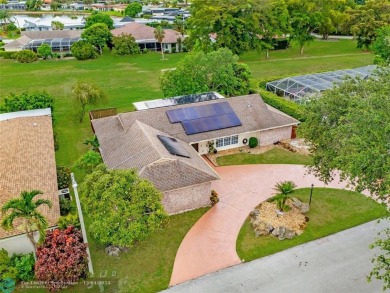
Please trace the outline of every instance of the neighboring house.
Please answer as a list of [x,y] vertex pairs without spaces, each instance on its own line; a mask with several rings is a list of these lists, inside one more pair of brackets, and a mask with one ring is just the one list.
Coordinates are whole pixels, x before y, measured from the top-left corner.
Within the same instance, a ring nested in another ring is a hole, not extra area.
[[56,21],[60,22],[65,25],[64,26],[64,30],[78,30],[83,29],[85,24],[85,20],[81,17],[74,19],[67,17],[56,16],[53,18],[41,18],[26,20],[23,26],[24,27],[26,31],[51,31],[53,30],[52,25],[52,21]]
[[[219,178],[200,156],[209,153],[211,149],[222,150],[246,146],[250,137],[256,137],[259,141],[260,146],[269,145],[284,139],[290,139],[293,134],[293,126],[297,125],[299,121],[265,104],[258,94],[224,99],[219,98],[203,101],[194,100],[188,104],[182,104],[124,113],[109,117],[92,120],[93,128],[100,144],[101,154],[106,165],[112,169],[122,169],[137,168],[141,176],[153,182],[164,194],[163,204],[168,213],[172,214],[201,207],[209,203],[210,191],[210,182]],[[159,136],[165,136],[165,142],[160,140]],[[168,140],[168,148],[163,144]]]
[[[156,39],[154,35],[155,28],[146,25],[141,23],[134,23],[125,24],[123,27],[117,28],[111,31],[114,36],[120,36],[122,33],[127,34],[131,34],[139,45],[141,49],[160,50],[161,50],[161,45]],[[184,40],[186,36],[182,36],[179,32],[171,29],[164,29],[165,36],[162,43],[164,51],[171,53],[181,51],[180,44],[178,43],[178,39]]]
[[54,31],[30,31],[22,32],[22,36],[17,39],[16,40],[5,45],[2,47],[7,51],[19,51],[25,49],[32,50],[36,52],[38,47],[44,43],[49,44],[53,52],[69,52],[71,45],[81,39],[81,35],[82,31],[78,30],[56,30]]
[[[44,193],[37,198],[49,199],[52,203],[52,208],[48,208],[46,205],[41,207],[40,211],[47,219],[50,227],[55,226],[60,215],[55,156],[51,113],[50,109],[43,109],[39,110],[34,110],[0,114],[0,131],[1,135],[0,144],[0,207],[11,199],[19,197],[22,191],[40,190]],[[32,251],[32,246],[27,238],[19,228],[10,231],[6,231],[0,227],[0,247],[5,249],[12,253],[16,252],[19,253]],[[21,222],[15,222],[16,228]]]
[[26,8],[26,3],[25,1],[21,2],[15,1],[7,1],[9,2],[0,4],[0,10],[25,10]]

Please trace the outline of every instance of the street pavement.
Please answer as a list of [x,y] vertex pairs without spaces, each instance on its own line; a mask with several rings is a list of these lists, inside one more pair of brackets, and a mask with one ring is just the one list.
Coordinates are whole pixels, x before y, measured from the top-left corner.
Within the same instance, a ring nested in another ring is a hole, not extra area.
[[222,293],[236,292],[297,293],[368,293],[383,292],[381,281],[373,280],[370,284],[365,280],[372,267],[371,259],[376,251],[371,250],[367,247],[377,238],[377,233],[390,225],[389,221],[382,220],[378,223],[375,221],[322,238],[251,262],[239,264],[172,287],[164,291],[168,293],[182,292],[189,293],[194,292],[211,293],[224,292]]

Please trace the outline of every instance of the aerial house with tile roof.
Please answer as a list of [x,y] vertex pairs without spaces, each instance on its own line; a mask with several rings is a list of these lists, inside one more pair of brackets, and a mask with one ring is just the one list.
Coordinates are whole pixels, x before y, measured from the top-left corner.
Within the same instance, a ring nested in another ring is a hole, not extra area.
[[211,189],[211,181],[220,179],[214,170],[200,156],[209,152],[211,143],[217,151],[244,146],[248,143],[249,137],[257,137],[260,146],[269,145],[281,140],[291,138],[293,126],[297,125],[299,121],[265,104],[258,94],[235,97],[226,99],[214,94],[203,94],[175,98],[142,102],[136,105],[140,110],[92,120],[92,125],[100,144],[100,149],[104,163],[111,169],[125,169],[136,168],[141,176],[149,180],[164,193],[163,204],[168,213],[174,214],[208,205]]
[[[45,205],[41,206],[39,210],[46,218],[50,227],[56,226],[60,214],[59,203],[54,144],[51,111],[49,108],[45,109],[23,111],[10,113],[0,114],[0,207],[13,198],[19,198],[22,191],[40,190],[44,193],[36,198],[49,199],[52,203],[52,209]],[[22,253],[31,252],[33,248],[25,234],[17,227],[20,226],[20,221],[15,221],[14,225],[16,228],[10,231],[7,231],[0,227],[0,248],[4,248],[10,253]]]

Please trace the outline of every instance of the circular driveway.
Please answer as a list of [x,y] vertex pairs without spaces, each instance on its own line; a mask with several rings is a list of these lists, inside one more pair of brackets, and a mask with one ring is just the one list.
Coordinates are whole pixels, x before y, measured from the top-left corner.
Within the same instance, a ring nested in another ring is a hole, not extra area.
[[[288,180],[293,181],[299,188],[308,187],[312,184],[316,187],[327,187],[344,189],[346,184],[339,182],[338,178],[327,185],[320,181],[312,175],[308,174],[306,167],[299,165],[249,165],[218,167],[214,168],[222,179],[212,183],[212,189],[216,190],[219,195],[220,201],[198,220],[184,238],[177,252],[171,277],[170,286],[178,284],[201,276],[209,273],[241,263],[236,251],[236,242],[240,229],[249,213],[261,202],[273,196],[274,192],[273,188],[277,182]],[[315,200],[315,192],[312,199]]]

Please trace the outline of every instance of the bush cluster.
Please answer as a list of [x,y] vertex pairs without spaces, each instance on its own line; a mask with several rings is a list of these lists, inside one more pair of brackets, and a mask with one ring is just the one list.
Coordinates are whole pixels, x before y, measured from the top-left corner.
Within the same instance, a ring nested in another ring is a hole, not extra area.
[[69,214],[65,216],[61,216],[58,221],[58,226],[61,230],[66,229],[71,226],[76,228],[80,228],[80,223],[77,214]]
[[4,104],[0,106],[0,112],[6,113],[11,112],[38,109],[51,108],[53,111],[53,104],[54,102],[52,98],[47,92],[43,91],[41,92],[24,92],[20,94],[16,95],[17,94],[12,94],[4,99]]
[[5,59],[15,59],[15,52],[4,51],[0,51],[0,57],[1,57]]
[[21,63],[31,63],[37,60],[38,58],[36,53],[30,50],[21,50],[23,51],[16,52],[14,56],[17,61]]
[[82,240],[82,235],[80,231],[74,227],[70,227],[64,230],[56,229],[48,232],[43,244],[37,248],[37,260],[35,266],[35,276],[40,281],[44,281],[47,288],[51,291],[59,290],[67,287],[71,283],[87,277],[88,261],[88,256],[86,250],[87,244],[84,244]]
[[250,137],[249,142],[249,147],[252,148],[256,147],[258,144],[258,139],[255,137]]
[[0,249],[0,282],[5,279],[10,278],[16,281],[16,282],[21,281],[29,281],[33,279],[34,275],[34,266],[35,262],[34,258],[32,254],[15,254],[10,257],[5,249]]
[[64,166],[57,166],[57,177],[58,189],[61,189],[68,188],[71,180],[71,172],[69,168]]
[[265,103],[285,113],[302,122],[304,122],[305,118],[303,108],[304,106],[298,104],[294,102],[290,101],[278,96],[275,94],[262,89],[259,89],[258,91],[262,98]]

